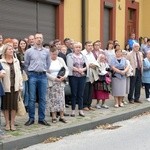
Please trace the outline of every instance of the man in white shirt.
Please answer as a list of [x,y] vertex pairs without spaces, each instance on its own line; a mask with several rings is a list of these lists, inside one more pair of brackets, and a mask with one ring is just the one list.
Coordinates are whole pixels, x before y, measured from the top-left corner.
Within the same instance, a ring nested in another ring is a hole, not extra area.
[[85,41],[85,49],[80,52],[86,57],[86,58],[88,66],[87,75],[86,85],[85,86],[83,98],[83,108],[85,111],[94,110],[95,110],[95,109],[91,107],[92,99],[92,94],[93,90],[92,86],[93,88],[92,84],[89,79],[90,78],[89,69],[90,68],[95,69],[97,65],[97,62],[92,52],[93,48],[93,43],[91,41],[87,41],[86,43]]

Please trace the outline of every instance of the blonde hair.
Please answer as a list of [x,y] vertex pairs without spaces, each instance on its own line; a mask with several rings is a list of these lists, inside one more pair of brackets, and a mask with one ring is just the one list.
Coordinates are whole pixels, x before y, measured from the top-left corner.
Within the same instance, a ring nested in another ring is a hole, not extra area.
[[11,47],[13,48],[13,46],[9,44],[5,44],[2,50],[2,58],[3,56],[5,59],[5,55],[8,48]]
[[74,42],[73,45],[74,48],[76,46],[74,45],[78,45],[82,47],[82,43],[80,42]]

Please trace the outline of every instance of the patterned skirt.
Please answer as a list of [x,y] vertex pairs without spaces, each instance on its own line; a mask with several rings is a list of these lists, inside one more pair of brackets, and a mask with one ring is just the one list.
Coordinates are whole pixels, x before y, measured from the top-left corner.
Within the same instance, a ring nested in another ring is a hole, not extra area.
[[62,84],[60,83],[54,83],[54,85],[53,86],[48,88],[47,90],[46,103],[46,111],[49,112],[57,112],[64,111],[65,107],[65,100],[64,91],[64,87],[60,85]]

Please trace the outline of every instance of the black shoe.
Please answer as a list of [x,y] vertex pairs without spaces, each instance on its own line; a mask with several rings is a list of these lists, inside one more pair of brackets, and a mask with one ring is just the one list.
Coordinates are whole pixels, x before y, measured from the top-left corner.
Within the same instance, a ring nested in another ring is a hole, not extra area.
[[75,114],[71,114],[71,117],[75,117]]
[[69,114],[65,113],[64,112],[64,116],[69,116]]
[[134,100],[130,100],[129,102],[130,104],[134,104]]
[[47,126],[50,126],[49,122],[48,124],[46,120],[42,120],[44,121],[38,121],[39,124]]
[[69,108],[69,105],[67,104],[64,106],[67,108]]
[[33,124],[34,124],[34,120],[30,120],[30,119],[23,125],[29,126]]
[[139,100],[136,100],[133,102],[138,103],[143,103]]

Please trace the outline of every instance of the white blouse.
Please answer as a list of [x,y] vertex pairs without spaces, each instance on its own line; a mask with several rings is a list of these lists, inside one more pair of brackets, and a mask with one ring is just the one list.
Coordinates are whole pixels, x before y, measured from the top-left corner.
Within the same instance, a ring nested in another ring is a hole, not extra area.
[[59,61],[58,59],[54,60],[51,60],[51,64],[49,70],[49,71],[53,77],[57,77],[57,75],[62,66]]

